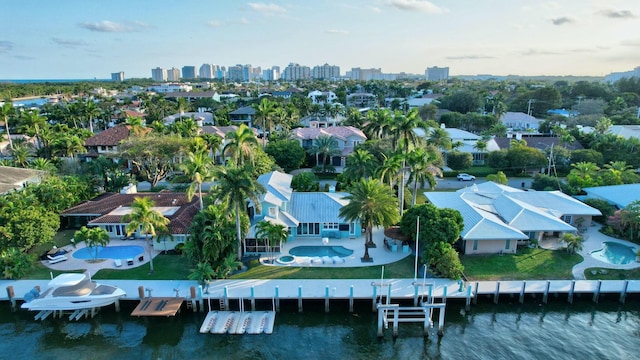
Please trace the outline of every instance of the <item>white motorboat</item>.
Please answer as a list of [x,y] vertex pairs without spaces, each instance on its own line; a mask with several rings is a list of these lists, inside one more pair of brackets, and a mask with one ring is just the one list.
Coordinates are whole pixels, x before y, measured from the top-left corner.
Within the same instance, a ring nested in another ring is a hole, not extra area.
[[24,295],[25,302],[21,307],[30,310],[40,311],[43,310],[71,310],[88,309],[102,307],[112,304],[118,299],[126,294],[123,290],[117,287],[109,285],[101,284],[92,281],[88,273],[83,274],[75,273],[66,273],[57,276],[50,281],[46,290],[40,294],[36,288]]

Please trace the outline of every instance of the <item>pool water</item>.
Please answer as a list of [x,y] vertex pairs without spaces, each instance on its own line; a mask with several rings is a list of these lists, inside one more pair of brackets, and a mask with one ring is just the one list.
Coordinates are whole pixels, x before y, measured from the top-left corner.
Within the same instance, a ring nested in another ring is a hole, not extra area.
[[353,254],[353,250],[348,249],[341,246],[299,246],[293,248],[289,250],[289,255],[300,256],[318,257],[327,256],[332,257],[334,256],[345,257],[349,256]]
[[142,246],[109,246],[105,247],[100,246],[96,247],[87,247],[79,249],[73,252],[73,257],[79,259],[92,259],[96,258],[101,259],[121,259],[123,260],[137,257],[138,255],[143,254],[144,250]]
[[611,264],[615,264],[622,265],[631,263],[635,261],[636,257],[636,253],[633,247],[621,244],[614,242],[603,242],[603,248],[597,250],[590,253],[591,256],[600,261],[606,262]]

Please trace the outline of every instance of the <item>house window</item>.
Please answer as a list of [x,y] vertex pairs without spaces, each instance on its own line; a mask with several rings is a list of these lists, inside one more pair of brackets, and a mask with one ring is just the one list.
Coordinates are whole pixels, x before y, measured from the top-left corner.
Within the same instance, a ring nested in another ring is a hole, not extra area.
[[505,249],[508,250],[509,250],[510,246],[510,240],[506,240],[506,242]]
[[473,249],[474,251],[478,250],[478,240],[474,240],[473,243]]
[[272,216],[276,216],[276,208],[274,207],[269,207],[269,215]]
[[106,224],[105,229],[108,233],[112,233],[113,231],[113,225],[107,225]]
[[330,230],[338,229],[338,223],[324,223],[323,226],[324,229],[332,229]]
[[563,215],[561,219],[565,222],[569,224],[573,223],[572,222],[572,215]]

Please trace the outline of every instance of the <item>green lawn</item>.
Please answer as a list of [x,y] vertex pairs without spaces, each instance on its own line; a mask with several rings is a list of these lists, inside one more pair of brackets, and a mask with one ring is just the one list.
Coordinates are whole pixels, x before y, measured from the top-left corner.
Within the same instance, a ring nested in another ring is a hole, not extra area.
[[[258,260],[251,260],[248,271],[234,275],[230,278],[235,279],[375,279],[381,277],[381,266],[355,267],[351,268],[337,267],[300,267],[268,266],[260,265]],[[414,257],[410,256],[402,260],[394,263],[385,265],[384,278],[412,278],[414,274]]]
[[175,280],[188,279],[191,267],[186,257],[178,255],[168,255],[160,254],[154,258],[154,273],[149,273],[150,267],[148,263],[138,267],[130,269],[126,269],[126,265],[124,263],[122,269],[104,269],[97,272],[92,278],[97,279],[150,280]]
[[465,268],[464,272],[469,280],[535,280],[558,279],[573,279],[571,270],[574,265],[582,261],[581,255],[569,255],[564,251],[524,248],[514,255],[510,254],[498,255],[469,255],[461,256],[461,260]]
[[[589,268],[585,270],[585,275],[586,279],[591,280],[623,280],[640,279],[640,268],[629,270],[608,269],[598,268]],[[596,275],[592,274],[592,270],[596,272]]]

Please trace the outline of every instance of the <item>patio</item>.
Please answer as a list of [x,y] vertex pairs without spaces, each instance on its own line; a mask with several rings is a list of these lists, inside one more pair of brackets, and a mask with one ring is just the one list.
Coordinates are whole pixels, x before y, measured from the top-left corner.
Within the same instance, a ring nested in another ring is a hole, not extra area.
[[[384,242],[385,236],[382,228],[375,228],[373,231],[373,241],[377,246],[374,248],[369,248],[368,252],[373,261],[366,263],[361,262],[361,258],[364,254],[365,236],[353,238],[330,239],[325,243],[321,237],[311,237],[309,238],[299,237],[294,240],[283,243],[281,253],[273,253],[274,263],[269,263],[271,254],[263,254],[260,258],[260,263],[267,266],[315,267],[350,267],[377,266],[392,263],[411,255],[411,248],[407,252],[403,252],[402,244],[398,240],[396,251],[386,247]],[[345,262],[337,263],[325,263],[321,261],[314,261],[314,257],[306,257],[294,256],[294,262],[285,264],[277,262],[278,257],[289,255],[290,249],[300,246],[341,246],[349,250],[353,250],[353,254],[342,258]],[[394,240],[389,240],[392,245]]]
[[[126,261],[122,259],[122,265],[117,268],[114,259],[99,259],[95,261],[84,259],[78,259],[73,257],[73,253],[78,250],[86,247],[84,242],[77,244],[75,248],[69,245],[62,248],[68,252],[64,255],[68,259],[51,265],[48,260],[40,261],[43,265],[53,270],[59,271],[88,270],[92,276],[102,269],[120,269],[124,270],[129,269],[149,263],[149,247],[144,240],[129,240],[111,239],[108,246],[140,246],[144,248],[144,257],[142,262],[135,258],[132,265],[128,265]],[[160,252],[153,251],[154,258]]]

